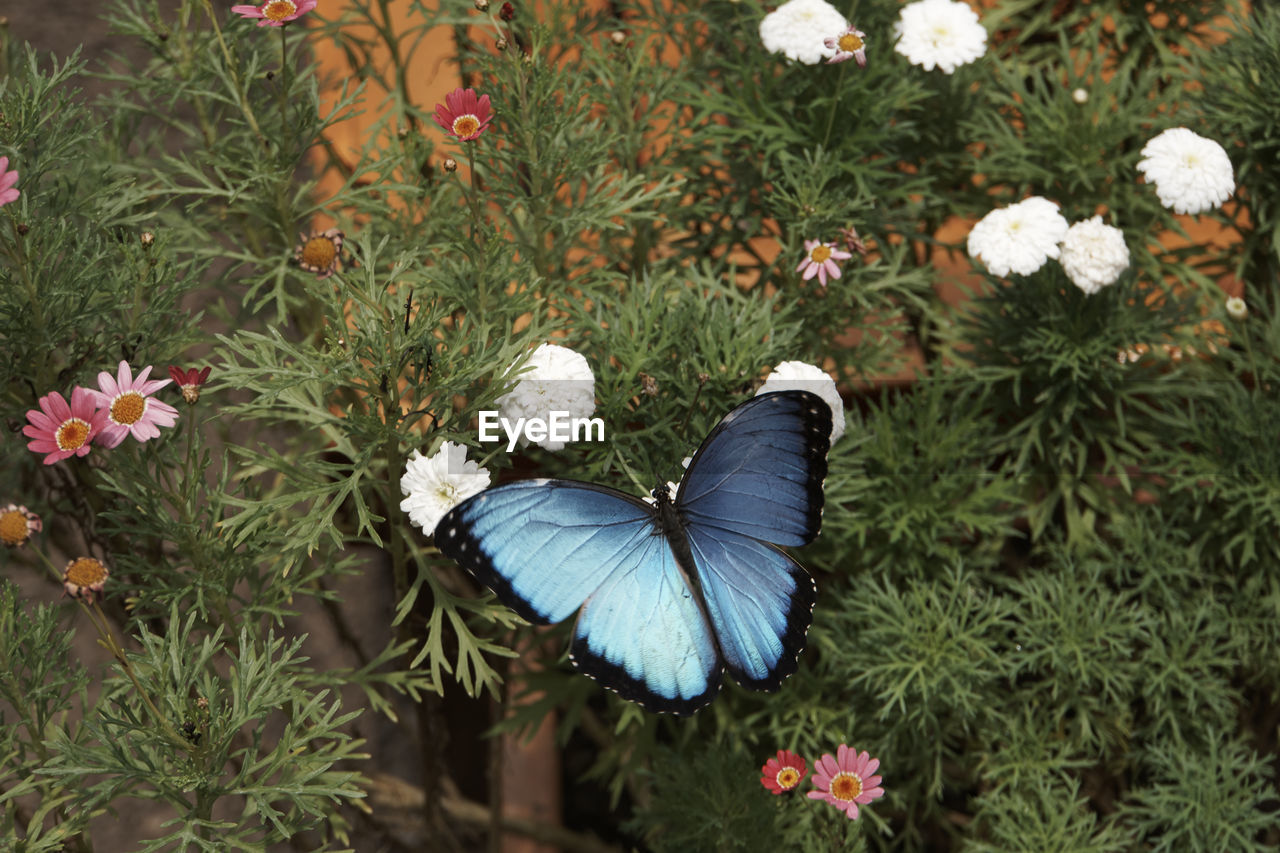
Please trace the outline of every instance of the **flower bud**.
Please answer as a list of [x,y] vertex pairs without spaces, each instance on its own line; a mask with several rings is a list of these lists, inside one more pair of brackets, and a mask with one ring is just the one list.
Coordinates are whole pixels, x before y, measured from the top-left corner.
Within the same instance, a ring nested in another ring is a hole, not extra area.
[[443,167],[446,172],[452,173],[456,171],[458,167],[457,161],[451,157],[446,157],[443,163]]

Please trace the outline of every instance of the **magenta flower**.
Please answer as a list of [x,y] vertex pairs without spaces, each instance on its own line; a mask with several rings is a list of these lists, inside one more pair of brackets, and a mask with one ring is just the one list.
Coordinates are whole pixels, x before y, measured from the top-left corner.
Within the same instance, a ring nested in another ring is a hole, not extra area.
[[100,391],[90,391],[97,405],[108,414],[98,442],[109,448],[117,447],[129,433],[141,443],[160,435],[159,426],[172,427],[176,422],[178,413],[175,408],[151,396],[157,390],[169,384],[171,379],[146,381],[152,369],[149,365],[134,379],[127,361],[120,361],[116,378],[104,370],[98,377]]
[[837,758],[825,753],[815,764],[813,783],[818,790],[807,792],[807,798],[824,800],[844,811],[849,819],[857,820],[859,814],[858,804],[864,805],[884,795],[884,790],[880,786],[882,776],[872,775],[879,765],[879,760],[870,757],[868,752],[857,753],[842,743],[837,749]]
[[445,96],[445,105],[436,104],[434,119],[441,128],[461,141],[474,140],[483,134],[493,118],[489,95],[478,96],[474,89],[457,88]]
[[27,446],[34,452],[47,454],[43,462],[48,466],[73,456],[85,456],[89,451],[91,442],[106,425],[107,413],[98,409],[91,390],[77,386],[72,392],[70,406],[59,393],[53,392],[39,399],[40,410],[30,410],[25,414],[29,423],[22,432],[31,439]]
[[19,177],[17,170],[7,171],[9,163],[8,157],[0,157],[0,206],[13,202],[19,197],[20,191],[14,187]]
[[776,796],[797,787],[807,773],[805,758],[786,750],[778,750],[776,758],[769,759],[761,769],[761,784]]
[[835,243],[825,243],[815,240],[806,240],[804,244],[806,257],[796,269],[797,272],[803,271],[802,279],[807,281],[817,276],[821,285],[825,287],[828,277],[838,279],[841,275],[841,271],[836,261],[850,258],[852,254],[836,248]]
[[837,36],[825,38],[824,45],[829,49],[833,49],[837,51],[834,56],[827,60],[828,64],[841,63],[851,58],[855,58],[860,68],[866,68],[865,39],[865,34],[851,25]]
[[269,0],[259,5],[242,5],[232,6],[232,11],[246,18],[259,19],[258,26],[283,26],[287,23],[316,8],[317,0]]

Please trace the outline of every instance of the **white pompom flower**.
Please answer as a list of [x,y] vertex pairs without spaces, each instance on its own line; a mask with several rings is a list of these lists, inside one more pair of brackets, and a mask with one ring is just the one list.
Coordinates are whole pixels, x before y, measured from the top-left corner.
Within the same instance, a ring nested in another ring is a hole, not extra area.
[[445,441],[433,456],[424,457],[416,448],[406,465],[406,469],[400,481],[401,492],[406,496],[399,506],[408,515],[412,524],[422,528],[425,534],[432,534],[440,520],[447,512],[467,498],[487,488],[490,483],[490,473],[475,462],[466,460],[467,450],[465,446]]
[[756,396],[772,392],[792,390],[808,391],[822,398],[832,410],[832,429],[830,440],[833,445],[845,433],[845,419],[843,403],[834,380],[824,371],[816,366],[801,361],[788,361],[779,364],[766,378],[766,380],[756,392]]
[[1235,184],[1232,165],[1224,148],[1218,143],[1183,127],[1166,130],[1150,140],[1142,150],[1143,159],[1136,165],[1149,182],[1154,184],[1161,204],[1179,214],[1197,214],[1220,206],[1234,192]]
[[989,212],[973,228],[968,236],[967,247],[970,256],[979,259],[993,275],[1004,277],[1012,273],[1029,275],[1037,271],[1050,259],[1059,258],[1060,244],[1067,234],[1069,225],[1061,215],[1057,204],[1042,197],[1032,196],[1016,204]]
[[950,0],[918,0],[903,7],[893,29],[896,36],[895,51],[905,56],[912,64],[920,66],[927,71],[936,67],[951,75],[958,67],[980,59],[986,52],[987,33],[977,14],[967,3]]
[[1130,264],[1130,255],[1121,230],[1103,223],[1101,216],[1096,215],[1090,219],[1075,223],[1068,230],[1062,242],[1059,260],[1067,275],[1075,285],[1087,294],[1097,293],[1101,288],[1113,284]]
[[[512,389],[497,400],[501,416],[514,424],[519,418],[549,421],[551,412],[563,413],[569,418],[587,418],[595,411],[594,375],[585,357],[566,347],[544,343],[528,356],[518,371],[518,380]],[[547,450],[556,451],[564,449],[565,441],[551,439],[552,432],[548,432],[547,438],[534,442]],[[523,447],[530,442],[522,429],[519,441]]]
[[838,48],[825,46],[826,39],[846,32],[849,26],[843,15],[824,0],[790,0],[763,18],[759,27],[759,34],[765,48],[773,53],[782,53],[789,59],[812,65],[835,56]]

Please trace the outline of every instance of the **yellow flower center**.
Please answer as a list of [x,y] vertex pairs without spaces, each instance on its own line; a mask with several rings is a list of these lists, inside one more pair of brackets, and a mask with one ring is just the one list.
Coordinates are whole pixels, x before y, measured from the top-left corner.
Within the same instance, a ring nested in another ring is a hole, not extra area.
[[117,424],[128,426],[138,422],[143,416],[146,410],[146,398],[137,391],[128,391],[115,398],[110,407],[109,414],[112,421]]
[[304,244],[301,255],[301,262],[305,265],[323,270],[329,268],[334,262],[337,257],[338,251],[332,239],[324,236],[316,236],[311,238]]
[[475,135],[480,127],[480,121],[475,115],[467,114],[455,118],[452,127],[454,134],[460,138],[464,138]]
[[280,22],[293,15],[298,8],[292,0],[271,0],[261,8],[262,14],[268,19],[275,22]]
[[831,248],[825,245],[820,245],[813,249],[810,256],[812,261],[820,264],[826,261],[831,255]]
[[798,771],[794,768],[788,767],[784,767],[777,774],[776,781],[781,788],[788,789],[795,787],[798,783],[800,779]]
[[64,574],[64,580],[81,588],[87,588],[104,583],[108,576],[107,570],[103,564],[94,558],[83,557],[76,560],[69,565]]
[[839,774],[832,779],[830,786],[830,794],[837,799],[847,802],[853,802],[862,792],[862,780],[857,776],[848,772]]
[[27,519],[24,513],[18,510],[10,510],[0,514],[0,542],[9,547],[15,547],[23,544],[28,540],[30,533]]
[[60,450],[77,450],[85,445],[91,428],[88,423],[78,418],[71,418],[61,424],[56,431],[55,440]]
[[839,38],[837,43],[840,50],[844,52],[856,52],[864,47],[863,40],[853,33],[845,33]]

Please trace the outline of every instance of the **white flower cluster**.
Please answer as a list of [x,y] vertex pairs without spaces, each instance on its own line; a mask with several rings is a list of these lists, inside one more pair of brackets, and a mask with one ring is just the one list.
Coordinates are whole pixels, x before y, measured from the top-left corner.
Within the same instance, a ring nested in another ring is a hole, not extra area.
[[974,61],[985,54],[987,34],[977,14],[967,3],[950,0],[919,0],[903,7],[894,28],[896,36],[895,51],[905,56],[913,64],[921,66],[927,71],[936,67],[950,75],[960,66]]
[[779,364],[766,378],[766,380],[756,392],[756,396],[767,393],[788,390],[799,390],[808,391],[819,396],[828,404],[832,411],[832,429],[830,440],[833,445],[844,433],[846,428],[843,402],[840,396],[835,382],[827,373],[816,366],[798,361],[788,361]]
[[1149,141],[1142,150],[1143,159],[1136,166],[1154,186],[1161,204],[1179,214],[1197,214],[1220,206],[1235,190],[1233,170],[1229,157],[1221,145],[1186,128],[1167,129]]
[[[587,418],[595,411],[594,386],[594,375],[585,357],[565,347],[552,344],[541,344],[525,361],[518,375],[520,379],[511,390],[497,400],[501,416],[514,423],[519,419],[539,418],[548,421],[551,412],[565,412],[569,418]],[[562,450],[566,442],[552,439],[548,433],[548,438],[534,442],[548,450]],[[529,443],[522,431],[519,443],[524,446]]]
[[400,505],[401,510],[408,514],[411,522],[428,534],[433,533],[441,518],[452,508],[467,498],[487,488],[490,483],[490,473],[475,462],[466,460],[466,447],[450,442],[444,442],[434,456],[424,458],[418,450],[414,450],[400,481],[401,492],[406,496]]
[[1090,219],[1075,223],[1068,230],[1062,242],[1059,261],[1072,282],[1087,294],[1092,294],[1115,282],[1130,263],[1130,255],[1121,230],[1103,223],[1101,216],[1096,215]]
[[980,258],[991,274],[1003,277],[1013,273],[1029,275],[1038,270],[1049,258],[1059,258],[1060,244],[1068,230],[1068,223],[1061,215],[1057,204],[1042,197],[1034,196],[1008,207],[991,211],[976,224],[968,236],[967,247],[970,257]]
[[782,53],[789,59],[812,65],[835,56],[837,49],[827,47],[824,40],[844,32],[849,26],[843,15],[824,0],[789,0],[764,17],[759,26],[760,37],[766,49],[774,53]]
[[1055,203],[1041,197],[1033,196],[1019,203],[989,213],[971,229],[967,246],[971,257],[979,258],[992,274],[1003,277],[1013,273],[1029,275],[1037,271],[1050,259],[1058,259],[1071,281],[1085,293],[1092,294],[1115,282],[1131,261],[1122,231],[1102,222],[1101,215],[1069,226]]

